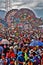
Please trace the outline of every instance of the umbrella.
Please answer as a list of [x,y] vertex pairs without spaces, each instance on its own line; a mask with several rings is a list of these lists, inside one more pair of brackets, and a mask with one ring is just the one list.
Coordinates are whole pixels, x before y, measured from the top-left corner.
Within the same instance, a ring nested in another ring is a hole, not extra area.
[[37,41],[37,43],[39,46],[43,46],[43,42],[39,41]]
[[2,44],[9,44],[9,41],[7,39],[3,39],[2,42]]
[[43,42],[35,40],[33,40],[30,44],[29,46],[43,46]]
[[29,46],[37,46],[37,44],[36,40],[33,40],[30,44]]

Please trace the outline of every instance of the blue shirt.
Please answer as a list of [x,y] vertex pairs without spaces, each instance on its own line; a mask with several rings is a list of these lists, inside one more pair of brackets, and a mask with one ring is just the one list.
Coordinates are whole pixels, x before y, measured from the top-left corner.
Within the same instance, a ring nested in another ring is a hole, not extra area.
[[17,55],[20,56],[18,55],[22,55],[22,51],[19,51]]
[[[21,55],[17,57],[18,61],[23,62],[25,61],[24,57]],[[19,65],[24,65],[20,63],[19,63]]]

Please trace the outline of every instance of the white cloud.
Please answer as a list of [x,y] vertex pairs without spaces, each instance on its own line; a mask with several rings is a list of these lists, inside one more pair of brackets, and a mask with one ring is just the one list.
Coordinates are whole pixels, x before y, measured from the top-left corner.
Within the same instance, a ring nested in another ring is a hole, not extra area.
[[[36,8],[36,9],[43,9],[43,5],[42,5],[43,4],[43,0],[16,0],[16,1],[12,0],[12,5],[14,5],[12,6],[14,9],[16,7],[19,9],[19,8],[32,8],[32,9],[35,9]],[[40,7],[41,5],[42,7]],[[16,2],[14,3],[14,2]],[[14,2],[13,1],[14,1]],[[14,6],[14,7],[13,6]]]
[[33,8],[37,7],[37,6],[40,2],[40,6],[42,2],[43,4],[43,1],[37,0],[32,0],[32,2],[27,2],[27,4],[25,4],[26,7],[28,3],[28,6],[28,7]]
[[[18,8],[19,9],[19,8],[32,8],[32,9],[43,9],[43,0],[10,0],[11,8],[14,8],[15,9],[15,8]],[[6,0],[2,0],[2,1],[6,1]],[[2,5],[3,6],[3,4]],[[1,0],[0,0],[1,1]],[[1,6],[0,6],[1,7]],[[41,7],[40,7],[41,6]]]

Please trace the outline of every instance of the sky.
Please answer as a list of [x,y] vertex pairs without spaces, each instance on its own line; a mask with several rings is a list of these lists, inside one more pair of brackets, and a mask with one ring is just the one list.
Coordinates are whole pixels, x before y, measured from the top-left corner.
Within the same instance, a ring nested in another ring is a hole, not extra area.
[[[43,0],[10,0],[11,8],[12,9],[18,8],[16,9],[24,8],[28,8],[34,11],[38,17],[42,17],[43,19]],[[0,2],[1,4],[0,6],[2,10],[5,6],[5,4],[3,3],[1,3],[2,2],[8,1],[6,0],[0,0]]]
[[[15,2],[20,2],[22,4],[20,5],[16,5],[17,8],[27,8],[31,9],[35,12],[38,17],[43,17],[43,0],[12,0]],[[13,4],[13,3],[12,2],[12,4]]]

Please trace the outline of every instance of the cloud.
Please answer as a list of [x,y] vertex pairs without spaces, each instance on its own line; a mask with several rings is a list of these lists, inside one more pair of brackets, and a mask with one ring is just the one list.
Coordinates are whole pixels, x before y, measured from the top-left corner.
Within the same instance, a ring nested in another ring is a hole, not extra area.
[[[16,4],[17,8],[21,8],[24,7],[27,8],[25,7],[34,9],[36,8],[37,10],[38,8],[41,9],[43,9],[43,0],[16,0],[16,3],[19,2],[19,4]],[[21,5],[20,3],[21,1]],[[12,2],[12,4],[13,4],[13,3]],[[15,6],[14,5],[14,7],[15,7]],[[41,6],[41,7],[40,8],[40,6]]]
[[[18,8],[24,8],[22,7],[26,8],[39,9],[43,9],[43,0],[10,0],[10,2],[11,6],[10,4],[11,8],[15,9],[16,8],[20,9]],[[6,3],[4,3],[3,4],[2,3],[0,7],[1,9],[5,8],[2,6]],[[1,4],[1,1],[4,2],[7,0],[1,0],[0,1]],[[2,8],[2,7],[3,7],[4,8]]]
[[[42,9],[43,7],[43,1],[41,0],[31,0],[33,1],[29,0],[31,1],[29,2],[26,0],[27,2],[23,5],[18,7],[26,7],[34,9],[36,8],[39,9],[37,8]],[[41,7],[40,8],[40,6],[41,6]]]

